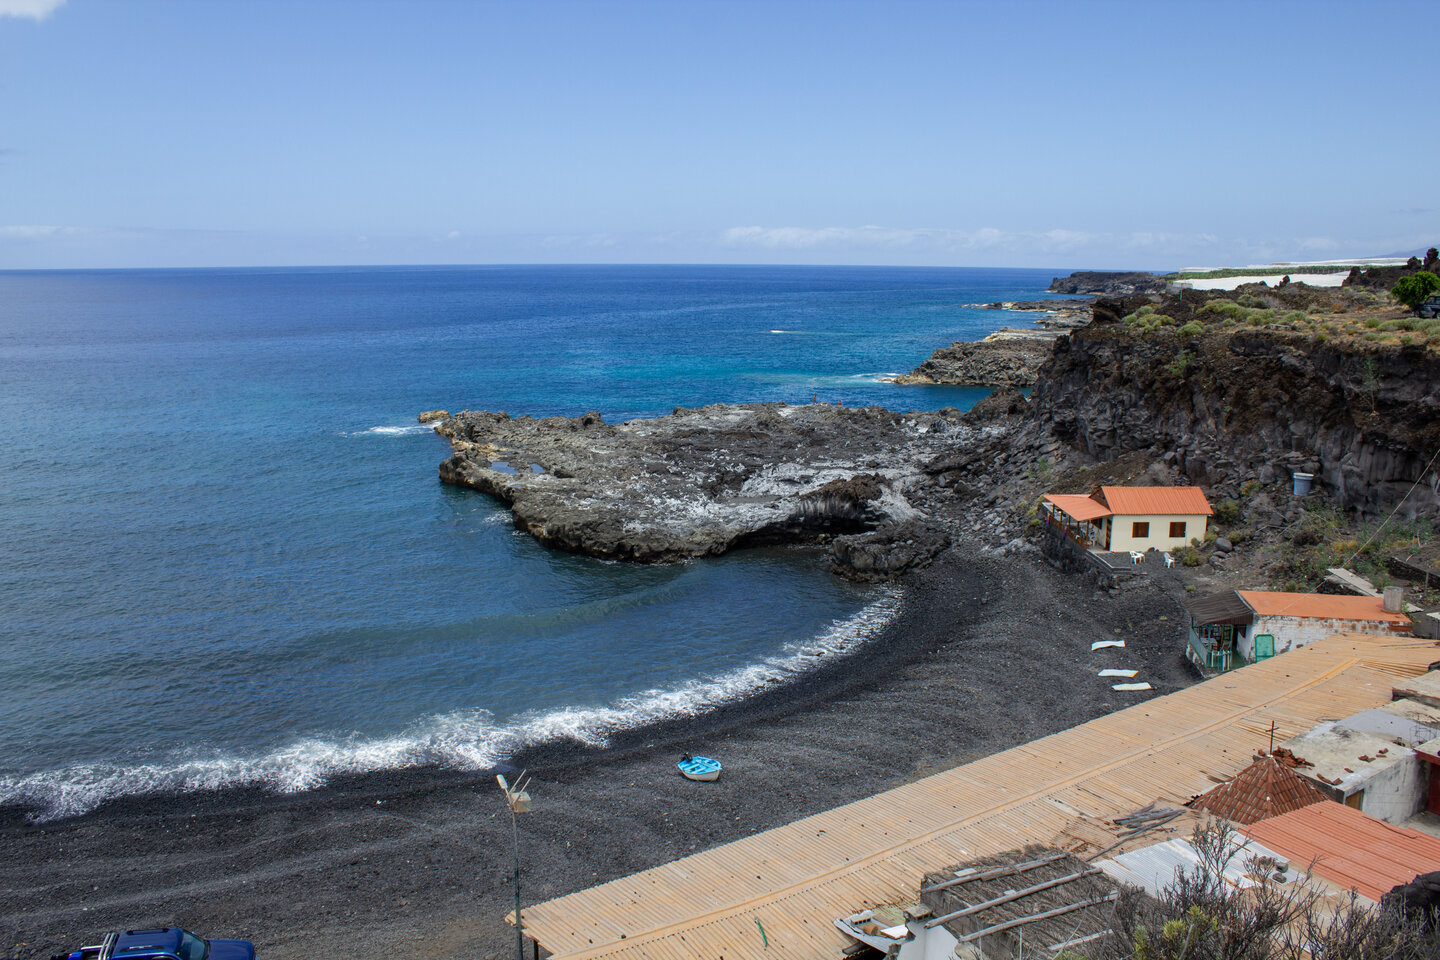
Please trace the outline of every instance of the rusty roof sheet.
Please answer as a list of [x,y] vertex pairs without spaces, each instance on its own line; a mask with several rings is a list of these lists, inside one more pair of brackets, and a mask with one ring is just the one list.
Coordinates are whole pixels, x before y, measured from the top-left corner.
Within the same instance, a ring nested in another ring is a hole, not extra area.
[[1254,618],[1253,610],[1238,596],[1235,590],[1229,590],[1185,601],[1184,607],[1198,625],[1217,624],[1242,625],[1252,623]]
[[1089,521],[1110,515],[1111,511],[1107,507],[1090,496],[1085,495],[1046,494],[1043,498],[1054,505],[1066,514],[1079,521]]
[[1301,866],[1314,861],[1315,874],[1376,901],[1396,885],[1410,882],[1416,875],[1434,870],[1440,862],[1440,838],[1405,828],[1397,827],[1334,801],[1307,807],[1246,826],[1242,832]]
[[1212,515],[1213,511],[1201,488],[1193,486],[1183,487],[1141,487],[1101,486],[1101,495],[1114,515]]
[[[849,943],[832,921],[867,904],[911,902],[923,875],[949,865],[1036,842],[1049,843],[1082,816],[1107,820],[1156,800],[1177,806],[1248,764],[1275,724],[1276,736],[1287,738],[1312,727],[1323,716],[1345,715],[1389,701],[1392,686],[1425,670],[1435,653],[1432,642],[1404,637],[1347,635],[1330,638],[1034,741],[801,820],[526,909],[525,928],[559,960],[678,960],[698,956],[753,960],[785,956],[834,956]],[[757,935],[757,919],[768,933],[768,950]]]
[[1249,824],[1308,806],[1313,803],[1329,801],[1329,797],[1313,784],[1299,776],[1271,755],[1257,760],[1230,780],[1205,793],[1195,801],[1194,806],[1238,824]]
[[1240,590],[1236,591],[1257,615],[1365,621],[1380,621],[1409,627],[1412,621],[1405,614],[1388,612],[1383,609],[1383,601],[1378,598],[1358,596]]

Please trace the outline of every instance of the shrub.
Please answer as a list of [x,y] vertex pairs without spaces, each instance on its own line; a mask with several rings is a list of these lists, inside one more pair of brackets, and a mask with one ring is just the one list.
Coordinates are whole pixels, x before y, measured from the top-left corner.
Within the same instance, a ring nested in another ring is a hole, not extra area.
[[1250,308],[1266,308],[1266,303],[1262,299],[1251,294],[1242,294],[1236,301],[1240,306]]
[[1240,505],[1234,500],[1227,499],[1217,502],[1213,508],[1213,515],[1215,522],[1228,526],[1233,525],[1240,517]]
[[1307,322],[1308,318],[1304,312],[1296,310],[1297,311],[1291,311],[1285,314],[1280,318],[1281,322],[1299,324]]
[[1431,294],[1440,289],[1440,278],[1428,271],[1422,271],[1410,276],[1400,278],[1391,289],[1391,296],[1413,311]]
[[1187,351],[1181,350],[1176,355],[1172,361],[1166,365],[1166,371],[1173,377],[1177,379],[1184,379],[1193,364],[1195,356]]

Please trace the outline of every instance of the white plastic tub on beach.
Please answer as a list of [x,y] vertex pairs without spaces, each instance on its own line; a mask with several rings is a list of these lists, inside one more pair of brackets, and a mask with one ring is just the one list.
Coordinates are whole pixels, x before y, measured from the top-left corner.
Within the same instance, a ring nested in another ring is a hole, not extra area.
[[1125,648],[1125,641],[1121,640],[1102,640],[1092,643],[1091,649],[1094,651],[1105,648]]

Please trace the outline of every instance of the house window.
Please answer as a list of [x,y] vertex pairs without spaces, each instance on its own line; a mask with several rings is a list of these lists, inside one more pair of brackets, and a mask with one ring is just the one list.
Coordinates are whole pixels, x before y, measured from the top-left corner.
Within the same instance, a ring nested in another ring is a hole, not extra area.
[[1172,521],[1169,525],[1169,536],[1172,538],[1184,538],[1186,534],[1186,523],[1183,521]]
[[1132,523],[1132,538],[1146,538],[1149,534],[1149,522],[1136,521]]

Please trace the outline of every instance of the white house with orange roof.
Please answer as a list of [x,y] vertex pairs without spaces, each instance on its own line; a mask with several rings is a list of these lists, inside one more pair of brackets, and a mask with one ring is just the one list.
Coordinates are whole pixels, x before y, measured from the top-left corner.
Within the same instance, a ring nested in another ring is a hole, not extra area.
[[1189,600],[1184,604],[1190,619],[1188,657],[1204,670],[1225,670],[1268,658],[1335,634],[1389,635],[1411,633],[1412,620],[1400,610],[1387,610],[1381,598],[1343,595],[1267,591],[1231,590]]
[[1090,547],[1102,550],[1142,552],[1152,549],[1168,551],[1205,538],[1209,518],[1214,512],[1200,487],[1149,487],[1101,486],[1089,495],[1046,494],[1043,501],[1047,522],[1058,526]]

